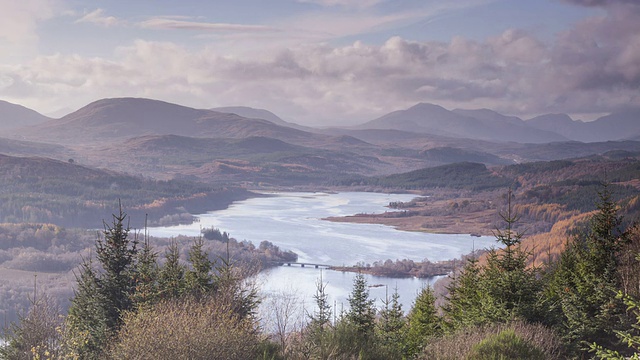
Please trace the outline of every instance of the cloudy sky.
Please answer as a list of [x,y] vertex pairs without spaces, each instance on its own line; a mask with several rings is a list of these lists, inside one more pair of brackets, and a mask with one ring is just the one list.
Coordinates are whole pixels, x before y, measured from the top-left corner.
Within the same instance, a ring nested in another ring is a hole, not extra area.
[[315,125],[356,124],[420,102],[432,102],[448,108],[488,108],[525,118],[543,113],[562,112],[586,120],[630,106],[640,107],[640,0],[268,0],[209,1],[205,0],[0,0],[0,99],[26,106],[48,115],[77,109],[100,98],[132,96],[158,99],[198,108],[240,105],[269,109],[289,121]]

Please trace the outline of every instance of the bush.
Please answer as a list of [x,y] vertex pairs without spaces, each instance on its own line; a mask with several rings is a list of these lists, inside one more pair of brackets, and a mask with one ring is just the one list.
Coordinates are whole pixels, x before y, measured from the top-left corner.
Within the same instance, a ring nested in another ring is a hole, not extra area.
[[252,359],[257,358],[258,352],[262,350],[255,325],[251,320],[238,318],[234,313],[228,303],[214,297],[203,300],[197,300],[190,298],[160,302],[149,309],[134,313],[125,316],[123,326],[109,352],[112,359],[220,359],[231,360]]
[[545,360],[546,356],[541,349],[528,342],[521,337],[515,334],[514,329],[508,329],[502,331],[496,335],[489,336],[477,344],[473,346],[471,351],[467,358],[475,360],[503,360],[516,359]]
[[[536,348],[544,355],[540,359],[551,360],[563,358],[562,348],[560,340],[554,332],[545,326],[537,324],[529,324],[522,322],[515,322],[508,324],[494,324],[489,326],[479,327],[465,328],[453,334],[432,340],[418,359],[441,360],[478,359],[486,359],[473,357],[472,355],[478,355],[476,351],[485,351],[486,345],[479,345],[489,339],[494,338],[500,334],[510,331],[514,333],[528,348]],[[520,357],[507,357],[504,359],[516,359]],[[500,357],[495,357],[491,359],[500,359]],[[536,359],[535,357],[525,359]],[[481,346],[481,350],[476,348]]]

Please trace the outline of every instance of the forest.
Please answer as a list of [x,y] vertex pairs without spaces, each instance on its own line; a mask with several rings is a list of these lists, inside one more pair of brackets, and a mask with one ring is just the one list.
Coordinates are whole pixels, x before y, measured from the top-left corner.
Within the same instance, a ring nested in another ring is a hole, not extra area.
[[[297,319],[292,310],[296,297],[284,295],[269,304],[273,322],[267,326],[261,323],[256,285],[249,280],[252,266],[231,260],[230,251],[213,261],[204,247],[204,237],[195,238],[185,251],[175,241],[164,250],[164,261],[146,237],[136,237],[127,226],[127,213],[116,213],[95,242],[95,254],[84,259],[77,276],[77,283],[67,315],[62,316],[47,294],[33,289],[30,309],[11,325],[6,334],[7,344],[0,350],[0,357],[8,359],[308,359],[555,359],[576,358],[622,359],[638,357],[640,309],[640,228],[620,214],[620,208],[609,184],[604,182],[592,198],[596,210],[589,214],[584,224],[568,237],[563,252],[537,264],[523,245],[523,234],[516,230],[519,221],[511,190],[506,194],[504,210],[500,213],[501,225],[494,235],[501,248],[492,249],[481,256],[468,256],[460,270],[451,274],[444,299],[437,305],[435,290],[427,286],[415,297],[411,309],[402,309],[397,292],[388,295],[382,308],[376,308],[369,294],[369,285],[361,274],[355,276],[348,309],[337,313],[328,302],[326,285],[321,279],[317,282],[313,308]],[[229,249],[228,234],[212,228],[203,233]],[[187,263],[179,262],[181,250],[187,252]],[[262,244],[260,248],[274,250],[270,244]]]

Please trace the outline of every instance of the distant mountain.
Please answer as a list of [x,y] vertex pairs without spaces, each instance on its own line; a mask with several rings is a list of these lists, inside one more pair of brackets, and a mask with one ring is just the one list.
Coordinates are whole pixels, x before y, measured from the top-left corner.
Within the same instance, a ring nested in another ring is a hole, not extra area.
[[267,110],[241,106],[230,106],[228,107],[219,107],[210,109],[210,110],[224,113],[230,113],[251,119],[260,119],[269,121],[277,125],[289,127],[305,131],[316,132],[319,130],[317,129],[300,125],[290,122],[285,121],[273,113]]
[[591,122],[575,121],[565,114],[549,114],[536,117],[526,121],[529,126],[542,130],[553,131],[575,141],[588,142],[595,142],[612,141],[640,138],[640,109],[617,112],[607,115]]
[[393,112],[356,127],[358,129],[391,129],[403,131],[423,133],[442,136],[504,142],[537,143],[544,143],[556,141],[567,141],[565,137],[549,131],[535,129],[527,126],[521,119],[514,117],[508,117],[487,109],[473,110],[460,110],[450,111],[434,104],[420,103],[408,109]]
[[10,130],[16,128],[38,124],[51,119],[35,111],[19,105],[0,100],[0,131]]
[[137,98],[100,99],[60,119],[52,119],[47,122],[17,130],[18,135],[30,140],[67,144],[93,144],[113,142],[134,137],[149,135],[176,135],[203,138],[241,138],[253,136],[269,137],[286,141],[295,144],[334,146],[338,143],[342,143],[346,146],[352,146],[341,139],[319,134],[315,134],[275,124],[269,121],[260,119],[251,119],[234,114],[202,109],[196,109],[156,100]]
[[227,107],[223,107],[211,108],[210,110],[223,113],[230,113],[238,115],[246,118],[255,119],[259,119],[266,120],[278,125],[287,126],[291,123],[286,122],[276,115],[268,110],[242,106],[229,106]]

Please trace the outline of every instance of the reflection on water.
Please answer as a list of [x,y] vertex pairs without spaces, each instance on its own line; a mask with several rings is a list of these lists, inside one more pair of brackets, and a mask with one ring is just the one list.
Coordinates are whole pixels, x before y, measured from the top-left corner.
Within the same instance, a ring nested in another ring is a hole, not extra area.
[[[468,235],[432,234],[400,231],[388,226],[373,224],[334,223],[322,219],[331,216],[344,216],[362,213],[379,213],[389,210],[384,206],[393,201],[409,201],[415,196],[410,194],[391,194],[347,192],[338,194],[316,193],[277,193],[270,197],[250,199],[235,203],[227,209],[199,215],[199,223],[170,227],[150,228],[150,235],[167,237],[179,235],[197,236],[202,228],[217,227],[239,240],[248,240],[256,244],[266,239],[285,250],[292,250],[298,254],[300,262],[340,265],[354,265],[359,262],[371,263],[388,259],[410,259],[416,261],[427,259],[434,261],[456,258],[471,251],[491,246],[496,242],[493,237],[472,237]],[[295,292],[311,307],[320,270],[312,268],[279,267],[260,275],[258,280],[265,294],[284,291]],[[409,307],[417,292],[430,281],[415,279],[395,279],[367,276],[369,285],[383,285],[370,289],[371,296],[382,300],[386,289],[390,292],[397,287],[406,311]],[[327,283],[327,292],[338,307],[342,306],[351,290],[354,274],[323,270],[323,282]]]

